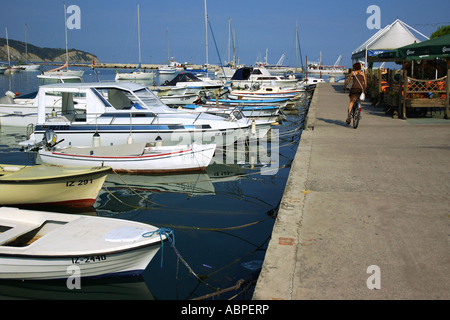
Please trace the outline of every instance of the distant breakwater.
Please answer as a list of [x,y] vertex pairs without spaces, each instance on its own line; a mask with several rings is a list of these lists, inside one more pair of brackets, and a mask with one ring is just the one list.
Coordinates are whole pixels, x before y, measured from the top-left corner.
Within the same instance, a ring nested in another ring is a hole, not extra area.
[[[134,69],[138,67],[138,64],[124,63],[95,63],[95,66],[91,63],[70,63],[69,66],[78,67],[89,67],[102,68],[125,69]],[[141,64],[141,69],[147,69],[156,70],[163,65],[157,64]],[[201,69],[204,67],[200,65],[189,65],[184,68]],[[217,70],[220,68],[217,66],[209,65],[207,70]],[[53,62],[46,62],[45,65],[61,65],[61,63]]]

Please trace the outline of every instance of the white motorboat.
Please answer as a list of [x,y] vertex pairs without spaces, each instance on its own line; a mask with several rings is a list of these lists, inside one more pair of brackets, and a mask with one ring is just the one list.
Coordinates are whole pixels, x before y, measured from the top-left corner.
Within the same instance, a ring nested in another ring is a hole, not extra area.
[[198,95],[196,94],[185,94],[181,95],[163,95],[159,97],[160,100],[167,105],[184,105],[193,103],[198,99]]
[[236,70],[234,74],[231,79],[232,87],[237,89],[244,88],[251,88],[255,85],[268,85],[282,87],[294,87],[298,82],[298,80],[294,78],[282,78],[281,76],[273,75],[264,67],[244,67]]
[[160,248],[163,243],[173,237],[172,231],[167,229],[161,229],[148,224],[112,218],[28,210],[6,207],[0,207],[0,214],[0,267],[0,279],[33,280],[67,279],[85,278],[127,276],[137,276],[143,272]]
[[217,90],[221,89],[223,85],[221,82],[215,81],[210,80],[204,81],[200,79],[191,73],[187,72],[181,73],[176,76],[171,80],[164,83],[161,85],[170,88],[187,88],[186,94],[197,94],[201,91],[207,91],[213,94]]
[[290,98],[277,98],[269,99],[271,98],[255,99],[220,99],[206,99],[205,104],[210,105],[219,105],[217,104],[228,106],[237,106],[241,107],[254,106],[277,106],[280,108],[284,108],[289,102]]
[[277,98],[281,99],[284,98],[289,99],[293,99],[305,91],[304,88],[284,88],[277,86],[264,85],[259,88],[255,90],[232,90],[228,95],[228,99],[241,99],[254,100],[273,99]]
[[225,117],[233,117],[239,119],[243,118],[254,119],[264,119],[268,121],[274,122],[283,114],[281,108],[277,106],[271,106],[267,105],[263,106],[236,106],[214,105],[189,104],[178,107],[195,113],[205,113],[212,114]]
[[315,85],[319,83],[323,83],[327,82],[322,78],[320,78],[308,76],[303,80],[301,82],[304,86]]
[[47,205],[81,207],[88,207],[93,205],[102,186],[106,178],[107,172],[112,169],[108,167],[77,166],[65,167],[45,164],[30,166],[0,164],[0,205]]
[[99,147],[68,147],[56,149],[48,149],[46,148],[39,150],[39,155],[44,163],[66,166],[110,166],[114,171],[121,172],[160,173],[186,172],[189,171],[202,171],[209,165],[214,154],[216,144],[195,144],[183,146],[147,146],[143,143],[134,143],[132,144],[118,145]]
[[0,65],[0,74],[4,74],[5,72],[8,68],[9,67],[5,66]]
[[141,69],[139,64],[137,68],[129,72],[125,72],[121,73],[117,72],[115,78],[116,81],[136,81],[140,80],[149,81],[153,81],[156,75],[152,72],[147,72]]
[[174,66],[166,65],[162,65],[158,67],[158,73],[161,74],[174,74],[177,70],[178,69]]
[[[38,106],[38,92],[34,92],[27,94],[18,96],[14,93],[10,91],[7,91],[4,96],[0,98],[0,125],[5,126],[26,127],[30,124],[36,124],[37,120]],[[62,99],[60,92],[55,91],[52,93],[47,94],[45,98],[46,114],[56,114],[61,111]],[[76,76],[38,75],[39,82],[42,84],[49,83],[81,83],[81,78]],[[79,112],[84,112],[86,103],[85,96],[75,93],[73,95],[74,109]]]
[[20,66],[25,69],[23,70],[25,71],[39,71],[41,67],[41,65],[37,64],[24,64]]
[[37,75],[37,77],[39,81],[39,85],[53,84],[58,83],[81,83],[83,79],[79,76],[73,75],[50,75],[40,74],[42,75]]
[[333,66],[328,66],[322,65],[322,52],[320,52],[320,55],[319,62],[317,63],[312,62],[308,64],[307,72],[308,74],[319,75],[343,75],[345,70],[345,66],[339,66],[339,64],[342,58],[342,54],[341,56],[340,54],[337,60]]
[[[241,138],[263,138],[270,128],[270,123],[263,121],[257,121],[253,123],[247,119],[227,119],[203,113],[199,114],[186,113],[169,107],[160,101],[153,92],[146,87],[135,83],[116,82],[108,83],[100,83],[60,84],[40,86],[38,96],[38,117],[34,133],[30,136],[30,140],[20,143],[23,145],[34,144],[42,141],[47,130],[52,128],[59,139],[63,140],[59,146],[87,146],[92,145],[94,134],[101,140],[100,145],[105,146],[127,144],[132,138],[133,142],[154,143],[158,137],[162,139],[164,145],[188,145],[194,142],[207,144],[214,143],[218,145],[231,144]],[[60,92],[62,96],[61,112],[54,116],[47,117],[45,105],[46,96],[54,92]],[[74,93],[85,97],[86,105],[85,112],[79,112],[74,109],[73,98]]]

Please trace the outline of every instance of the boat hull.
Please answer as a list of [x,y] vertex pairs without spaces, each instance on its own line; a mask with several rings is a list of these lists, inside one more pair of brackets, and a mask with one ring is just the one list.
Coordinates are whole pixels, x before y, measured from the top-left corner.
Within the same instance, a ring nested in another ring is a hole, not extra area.
[[133,72],[129,73],[117,73],[115,77],[115,79],[116,81],[121,80],[147,80],[149,81],[154,79],[155,78],[155,74],[152,72]]
[[[87,146],[92,145],[94,134],[98,133],[101,146],[105,146],[127,144],[130,138],[136,143],[154,143],[159,136],[162,140],[163,145],[169,146],[180,145],[186,145],[196,142],[204,144],[208,144],[215,143],[219,146],[232,144],[240,139],[245,139],[253,136],[250,129],[251,122],[244,127],[216,129],[201,129],[205,125],[185,125],[177,129],[172,129],[173,126],[157,125],[132,125],[132,132],[129,125],[117,126],[97,126],[93,125],[85,126],[69,126],[49,125],[43,126],[37,125],[34,135],[34,141],[37,142],[43,140],[46,129],[53,129],[59,140],[64,140],[57,147],[74,146]],[[261,138],[265,136],[270,128],[269,124],[265,125],[257,126],[256,138]]]
[[68,283],[71,278],[84,278],[138,275],[146,268],[163,243],[171,237],[171,230],[158,228],[149,224],[113,218],[28,210],[6,207],[0,207],[0,225],[3,231],[0,235],[0,279],[40,280],[57,279],[68,279]]
[[133,250],[114,253],[106,253],[63,256],[42,256],[8,255],[0,254],[0,279],[41,280],[66,279],[72,276],[80,276],[84,278],[112,277],[125,276],[138,276],[143,272],[160,248],[160,243],[156,243]]
[[60,70],[56,71],[44,71],[43,73],[44,75],[55,76],[71,76],[82,77],[84,73],[84,71],[80,70]]
[[[73,174],[57,177],[50,177],[22,179],[12,177],[1,177],[0,184],[0,205],[17,205],[21,206],[34,205],[50,205],[59,206],[88,207],[93,205],[102,187],[107,175],[107,172],[111,170],[106,167],[102,169],[84,173]],[[45,170],[46,166],[41,169]]]
[[104,165],[109,166],[115,171],[122,172],[168,173],[174,172],[201,171],[205,169],[210,163],[215,151],[215,144],[202,145],[194,144],[193,145],[174,147],[154,147],[141,155],[135,156],[115,156],[95,155],[95,150],[92,155],[88,154],[92,148],[84,148],[83,152],[73,153],[78,148],[72,148],[66,151],[64,149],[56,151],[39,150],[39,154],[43,162],[51,164],[79,166],[100,166]]

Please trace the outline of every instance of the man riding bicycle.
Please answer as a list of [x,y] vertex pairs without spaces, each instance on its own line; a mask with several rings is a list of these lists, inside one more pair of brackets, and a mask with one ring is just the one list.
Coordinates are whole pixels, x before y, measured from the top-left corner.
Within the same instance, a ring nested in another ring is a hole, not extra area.
[[348,113],[346,121],[347,124],[350,124],[350,115],[352,108],[353,104],[358,97],[366,90],[366,84],[367,84],[365,75],[362,69],[361,63],[355,63],[353,66],[353,71],[349,76],[344,86],[344,92],[352,79],[353,81],[351,88],[349,96],[350,100],[348,109]]

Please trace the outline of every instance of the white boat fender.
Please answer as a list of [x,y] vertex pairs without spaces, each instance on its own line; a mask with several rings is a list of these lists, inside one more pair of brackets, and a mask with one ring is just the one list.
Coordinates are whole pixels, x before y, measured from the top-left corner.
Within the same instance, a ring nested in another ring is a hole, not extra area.
[[163,142],[161,137],[158,135],[155,140],[155,146],[157,147],[162,146]]
[[92,141],[93,147],[97,147],[101,146],[101,138],[99,133],[97,132],[95,132],[93,136],[93,140]]
[[253,120],[252,119],[251,130],[252,135],[256,134],[256,125],[255,120]]

